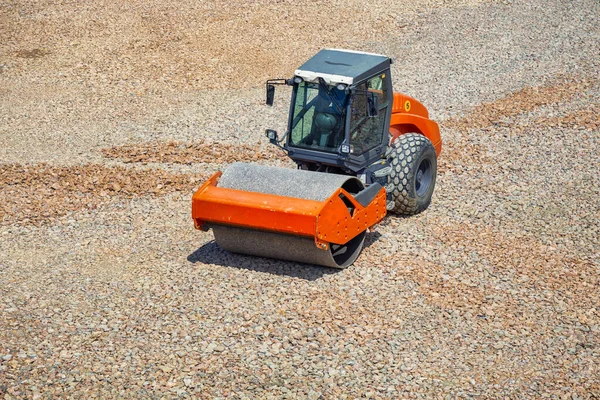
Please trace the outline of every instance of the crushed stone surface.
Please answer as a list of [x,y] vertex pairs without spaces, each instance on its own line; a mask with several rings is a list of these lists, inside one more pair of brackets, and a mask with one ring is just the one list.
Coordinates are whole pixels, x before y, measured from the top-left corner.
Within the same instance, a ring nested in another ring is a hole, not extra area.
[[[0,398],[239,398],[377,399],[449,397],[587,399],[600,398],[600,96],[600,5],[596,0],[515,2],[509,1],[311,2],[307,1],[191,2],[176,5],[160,0],[57,2],[8,0],[0,11],[0,354]],[[289,92],[278,87],[274,107],[264,107],[264,79],[285,77],[321,47],[344,47],[393,56],[394,88],[422,100],[440,126],[444,143],[432,205],[413,218],[388,217],[367,236],[364,251],[352,267],[338,270],[228,253],[214,243],[212,232],[195,231],[190,216],[191,194],[207,176],[236,160],[289,167],[263,135],[265,127],[285,132]]]
[[15,223],[38,225],[45,222],[52,222],[58,217],[77,210],[93,210],[105,203],[124,198],[129,199],[146,196],[162,196],[175,192],[191,192],[207,176],[178,174],[174,174],[160,170],[138,170],[121,167],[108,167],[100,165],[89,165],[60,167],[43,164],[24,165],[16,164],[0,164],[0,194],[4,200],[0,209],[0,224],[7,225]]
[[252,146],[247,144],[225,144],[208,140],[201,140],[196,143],[168,142],[152,142],[119,146],[102,149],[104,157],[117,159],[125,163],[162,163],[185,164],[201,163],[230,164],[234,162],[255,162],[284,161],[288,159],[284,152],[272,146],[262,148],[257,145]]

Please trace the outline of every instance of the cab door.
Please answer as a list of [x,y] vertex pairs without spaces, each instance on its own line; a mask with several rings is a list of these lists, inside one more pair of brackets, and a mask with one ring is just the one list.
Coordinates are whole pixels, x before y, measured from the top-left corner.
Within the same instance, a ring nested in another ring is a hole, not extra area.
[[[387,138],[387,131],[386,127],[389,123],[389,107],[391,107],[391,95],[389,74],[387,71],[372,77],[356,86],[357,91],[351,100],[350,127],[350,143],[352,147],[352,155],[366,157],[364,158],[371,159],[373,155],[369,153],[377,153],[378,157],[381,152],[384,142]],[[369,92],[378,97],[378,116],[368,117],[368,94]]]

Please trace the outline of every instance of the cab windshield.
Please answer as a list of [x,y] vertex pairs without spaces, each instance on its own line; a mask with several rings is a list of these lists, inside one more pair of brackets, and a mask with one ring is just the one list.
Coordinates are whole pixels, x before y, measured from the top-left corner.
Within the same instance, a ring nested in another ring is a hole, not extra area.
[[296,86],[295,100],[293,106],[293,116],[291,127],[290,146],[307,148],[330,152],[337,152],[344,139],[346,110],[348,97],[345,91],[339,90],[333,86],[329,86],[323,83],[312,83],[302,82]]

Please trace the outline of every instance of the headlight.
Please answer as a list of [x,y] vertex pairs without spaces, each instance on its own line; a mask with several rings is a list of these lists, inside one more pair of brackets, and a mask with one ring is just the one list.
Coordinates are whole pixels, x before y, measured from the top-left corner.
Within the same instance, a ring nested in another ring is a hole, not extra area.
[[343,154],[350,154],[352,150],[352,146],[348,144],[342,144],[340,147],[340,152]]
[[271,141],[276,141],[278,137],[277,131],[276,131],[272,129],[266,129],[266,134],[267,138]]

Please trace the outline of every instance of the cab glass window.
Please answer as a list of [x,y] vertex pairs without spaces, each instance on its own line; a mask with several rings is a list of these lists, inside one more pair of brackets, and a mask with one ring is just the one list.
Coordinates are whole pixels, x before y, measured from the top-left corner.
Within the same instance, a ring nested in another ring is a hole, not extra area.
[[347,94],[333,86],[324,86],[317,83],[302,82],[297,86],[291,126],[290,146],[301,147],[330,152],[336,152],[344,139],[345,118],[347,101]]
[[[362,154],[381,144],[383,137],[386,113],[389,106],[386,73],[375,76],[357,86],[357,91],[352,98],[351,109],[350,143],[353,148],[353,154]],[[375,117],[368,117],[368,102],[367,97],[369,92],[374,93],[378,98],[378,115]]]

